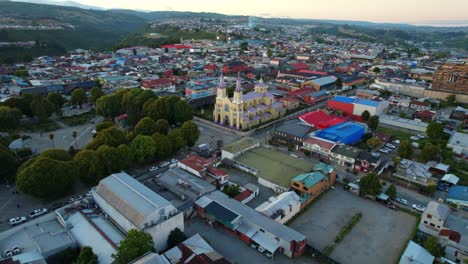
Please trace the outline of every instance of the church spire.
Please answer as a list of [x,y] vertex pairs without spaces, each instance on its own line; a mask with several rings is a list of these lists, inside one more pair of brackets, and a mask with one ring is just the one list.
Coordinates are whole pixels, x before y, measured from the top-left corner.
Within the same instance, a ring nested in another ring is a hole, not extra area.
[[224,89],[225,87],[224,77],[222,72],[221,70],[221,74],[219,80],[219,88]]
[[236,85],[235,91],[240,92],[242,92],[242,88],[241,84],[240,73],[238,73],[238,75]]

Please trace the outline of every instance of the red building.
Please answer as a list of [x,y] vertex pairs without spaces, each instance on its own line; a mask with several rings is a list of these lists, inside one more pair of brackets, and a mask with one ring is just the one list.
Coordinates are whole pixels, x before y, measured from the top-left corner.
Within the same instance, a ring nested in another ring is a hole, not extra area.
[[337,110],[342,111],[345,115],[350,116],[352,116],[354,111],[354,104],[353,104],[355,100],[351,98],[338,96],[336,97],[328,100],[327,106],[328,108]]

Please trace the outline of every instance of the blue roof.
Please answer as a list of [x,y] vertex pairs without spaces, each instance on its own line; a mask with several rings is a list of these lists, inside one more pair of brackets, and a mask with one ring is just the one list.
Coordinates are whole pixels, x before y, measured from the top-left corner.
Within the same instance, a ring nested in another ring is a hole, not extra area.
[[340,124],[327,128],[317,132],[316,136],[321,138],[335,142],[340,142],[346,144],[353,144],[357,142],[361,139],[365,132],[365,128],[358,124],[351,122],[345,122]]
[[359,99],[354,103],[368,106],[376,107],[380,104],[379,103],[378,101],[375,101],[367,99]]
[[468,186],[452,186],[447,196],[447,199],[450,199],[464,201],[468,201]]
[[337,96],[332,99],[333,100],[339,102],[347,103],[351,103],[355,102],[355,99],[353,98],[341,96]]
[[314,92],[309,94],[309,96],[314,98],[317,97],[323,96],[328,94],[328,91],[324,90],[316,92]]

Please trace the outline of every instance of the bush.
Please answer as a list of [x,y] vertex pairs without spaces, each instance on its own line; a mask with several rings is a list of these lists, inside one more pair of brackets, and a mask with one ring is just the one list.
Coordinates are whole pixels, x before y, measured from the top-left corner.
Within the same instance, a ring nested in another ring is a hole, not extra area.
[[93,112],[90,112],[79,115],[66,117],[64,117],[62,118],[62,122],[69,126],[76,126],[84,124],[88,122],[94,117],[95,117],[95,113]]

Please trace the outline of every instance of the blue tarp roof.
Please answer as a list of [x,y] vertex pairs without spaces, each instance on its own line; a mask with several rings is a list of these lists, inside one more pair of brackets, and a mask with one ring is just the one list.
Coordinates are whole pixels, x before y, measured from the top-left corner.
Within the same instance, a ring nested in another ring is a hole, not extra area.
[[447,199],[452,199],[457,200],[468,201],[468,186],[452,186],[447,196]]
[[361,139],[365,132],[365,128],[362,126],[352,122],[346,122],[327,128],[317,132],[315,136],[335,142],[341,142],[345,144],[353,144],[357,142]]
[[333,100],[339,102],[347,103],[351,103],[355,102],[355,99],[353,98],[341,96],[337,96],[332,99]]

